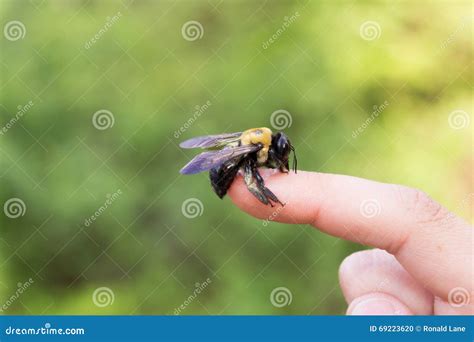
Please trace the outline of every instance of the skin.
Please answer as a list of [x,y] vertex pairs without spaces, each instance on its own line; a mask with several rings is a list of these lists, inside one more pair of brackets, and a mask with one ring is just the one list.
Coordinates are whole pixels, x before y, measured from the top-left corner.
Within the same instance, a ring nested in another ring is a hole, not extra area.
[[[284,174],[269,170],[261,170],[265,183],[286,205],[274,215],[276,209],[262,204],[247,190],[241,176],[237,176],[227,194],[240,209],[257,218],[264,219],[273,216],[275,221],[293,224],[309,224],[328,234],[375,248],[354,253],[343,261],[339,269],[340,286],[348,304],[347,315],[386,315],[474,314],[473,237],[473,228],[464,220],[451,213],[424,193],[418,190],[399,185],[387,184],[349,176],[306,172]],[[459,307],[450,304],[450,299],[457,289],[461,287],[470,300]],[[360,206],[368,200],[375,201],[380,209],[374,217],[368,208],[366,216]]]

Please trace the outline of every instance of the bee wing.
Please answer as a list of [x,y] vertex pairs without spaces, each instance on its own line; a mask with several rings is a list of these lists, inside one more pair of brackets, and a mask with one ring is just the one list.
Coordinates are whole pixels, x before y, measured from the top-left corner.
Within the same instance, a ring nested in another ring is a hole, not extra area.
[[240,157],[246,154],[257,151],[262,147],[258,145],[246,145],[230,148],[225,148],[221,150],[209,151],[204,152],[200,154],[195,157],[186,165],[180,170],[180,174],[195,174],[200,172],[209,170],[216,167],[229,160],[235,158]]
[[231,133],[215,135],[211,135],[192,138],[181,143],[179,146],[183,148],[206,148],[223,146],[227,144],[238,140],[243,132],[237,132],[235,133]]

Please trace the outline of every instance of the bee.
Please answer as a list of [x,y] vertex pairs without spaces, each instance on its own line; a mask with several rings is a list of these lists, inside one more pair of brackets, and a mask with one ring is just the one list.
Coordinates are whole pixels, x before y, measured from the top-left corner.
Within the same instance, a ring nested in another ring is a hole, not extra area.
[[196,137],[185,141],[179,145],[183,148],[202,148],[208,150],[196,156],[180,170],[180,174],[194,174],[204,171],[209,171],[211,185],[216,194],[221,198],[225,196],[238,172],[242,170],[244,181],[249,191],[263,204],[273,206],[273,202],[284,205],[271,190],[266,187],[263,179],[259,172],[258,167],[277,169],[285,174],[290,172],[289,161],[290,152],[293,152],[293,171],[297,173],[297,160],[295,150],[288,137],[282,132],[273,133],[269,128],[262,127],[249,129],[242,132]]

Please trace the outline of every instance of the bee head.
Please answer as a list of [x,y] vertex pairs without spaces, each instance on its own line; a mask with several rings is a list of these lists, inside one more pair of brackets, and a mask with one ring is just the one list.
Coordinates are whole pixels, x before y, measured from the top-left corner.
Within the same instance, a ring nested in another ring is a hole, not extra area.
[[295,150],[289,139],[283,132],[278,132],[272,135],[272,141],[269,155],[271,160],[270,161],[274,166],[279,168],[283,172],[289,172],[289,155],[293,150],[293,168],[296,173],[297,167],[297,162]]

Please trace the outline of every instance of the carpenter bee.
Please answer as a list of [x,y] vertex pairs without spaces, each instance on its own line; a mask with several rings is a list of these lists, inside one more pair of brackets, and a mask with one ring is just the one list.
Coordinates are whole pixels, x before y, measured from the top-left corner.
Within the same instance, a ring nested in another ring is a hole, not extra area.
[[258,171],[257,167],[265,167],[279,170],[284,173],[289,173],[289,155],[293,151],[293,171],[297,173],[297,160],[295,150],[288,137],[282,132],[273,133],[269,128],[262,127],[247,130],[243,132],[196,137],[185,141],[179,145],[183,148],[198,148],[209,149],[195,157],[179,171],[183,174],[194,174],[204,171],[209,171],[211,184],[216,194],[221,198],[225,196],[239,170],[242,170],[245,182],[249,191],[262,203],[273,206],[273,202],[285,205],[265,186],[264,181]]

